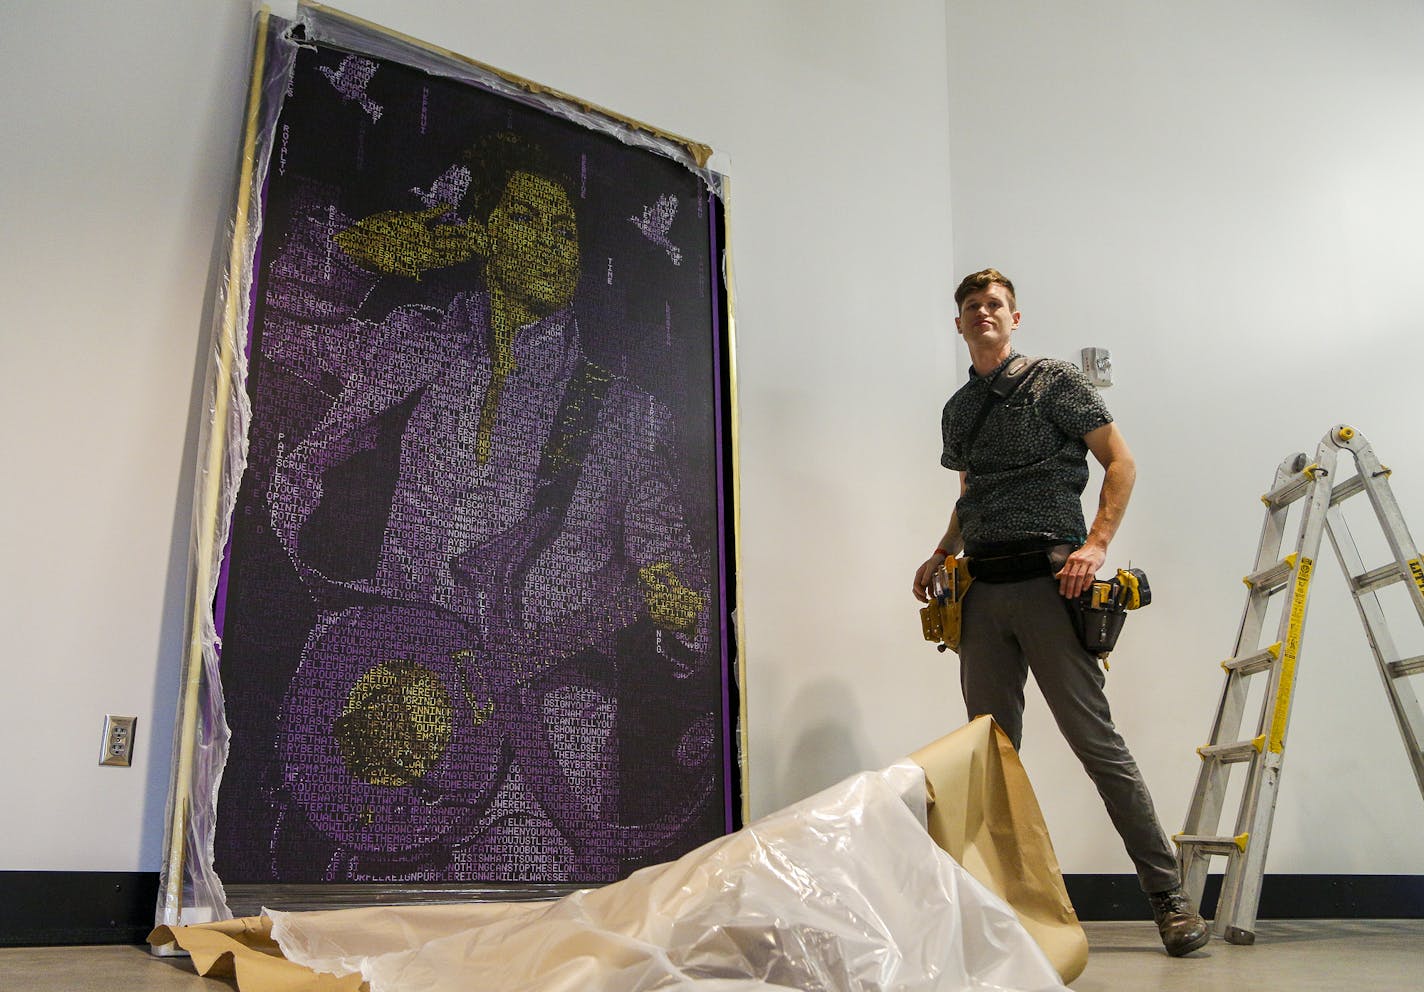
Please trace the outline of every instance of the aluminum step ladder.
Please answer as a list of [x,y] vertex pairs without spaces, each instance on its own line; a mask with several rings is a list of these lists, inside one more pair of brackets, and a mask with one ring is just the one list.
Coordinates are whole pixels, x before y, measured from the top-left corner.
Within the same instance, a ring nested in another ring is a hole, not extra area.
[[[1270,491],[1263,496],[1266,513],[1253,571],[1244,580],[1250,591],[1231,658],[1221,664],[1227,676],[1207,745],[1197,748],[1202,761],[1182,833],[1175,837],[1184,887],[1193,904],[1199,906],[1212,856],[1225,856],[1227,863],[1212,934],[1236,944],[1253,944],[1267,850],[1276,803],[1311,582],[1322,535],[1328,533],[1358,609],[1421,793],[1424,797],[1424,716],[1410,678],[1424,672],[1424,657],[1400,658],[1375,591],[1394,582],[1405,581],[1420,622],[1424,625],[1424,567],[1388,483],[1389,470],[1382,467],[1365,438],[1349,426],[1337,425],[1319,442],[1313,462],[1297,453],[1279,465]],[[1394,560],[1366,571],[1339,505],[1360,492],[1366,493]],[[1249,766],[1233,833],[1221,836],[1219,827],[1231,771],[1237,763]],[[1253,738],[1241,733],[1252,676],[1269,676]],[[1290,596],[1280,612],[1274,644],[1260,644],[1270,599],[1280,592]],[[1303,503],[1293,552],[1281,558],[1288,512],[1297,501]],[[1341,483],[1334,468],[1341,449],[1353,456],[1357,474]]]

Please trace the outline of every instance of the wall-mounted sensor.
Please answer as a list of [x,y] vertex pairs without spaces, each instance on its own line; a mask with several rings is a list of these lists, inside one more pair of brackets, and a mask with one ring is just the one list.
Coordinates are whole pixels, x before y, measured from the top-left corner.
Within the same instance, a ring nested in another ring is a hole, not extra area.
[[1101,388],[1112,386],[1112,364],[1109,350],[1102,348],[1083,348],[1081,354],[1083,371],[1092,385]]

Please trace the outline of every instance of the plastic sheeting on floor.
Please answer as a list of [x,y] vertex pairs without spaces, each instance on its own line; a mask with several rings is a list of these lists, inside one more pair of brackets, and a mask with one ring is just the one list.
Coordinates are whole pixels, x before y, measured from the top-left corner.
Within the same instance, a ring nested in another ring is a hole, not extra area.
[[[256,970],[231,952],[243,992],[353,989],[363,980],[373,992],[451,992],[469,989],[633,992],[656,989],[721,990],[1063,990],[1058,972],[1009,906],[944,851],[925,827],[926,775],[921,765],[907,760],[881,772],[862,774],[671,862],[645,869],[618,883],[548,903],[397,907],[305,913],[268,912],[270,919],[249,923],[253,937],[275,943],[288,960],[310,967],[311,985],[259,985]],[[952,822],[971,859],[1007,875],[1052,872],[1052,880],[1026,878],[1020,888],[1063,891],[1031,790],[1012,817],[996,811],[1023,783],[1003,783],[1004,766],[1018,763],[999,754],[1000,735],[984,720],[916,754],[923,764],[960,769],[936,784],[935,817]],[[1055,925],[1052,892],[1036,910],[1035,926],[1056,939],[1046,941],[1068,981],[1081,971],[1087,945],[1064,896],[1066,919]],[[187,945],[188,929],[159,927],[150,940]],[[983,822],[993,820],[995,837],[980,837]],[[220,964],[228,955],[205,951],[204,958]]]

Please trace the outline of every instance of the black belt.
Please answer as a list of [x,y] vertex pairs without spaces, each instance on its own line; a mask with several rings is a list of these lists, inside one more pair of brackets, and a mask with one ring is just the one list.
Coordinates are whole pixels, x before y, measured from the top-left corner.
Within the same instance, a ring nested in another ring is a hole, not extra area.
[[1047,553],[1042,550],[1027,553],[976,558],[970,558],[969,570],[974,579],[992,584],[1014,583],[1041,577],[1051,577],[1056,571]]

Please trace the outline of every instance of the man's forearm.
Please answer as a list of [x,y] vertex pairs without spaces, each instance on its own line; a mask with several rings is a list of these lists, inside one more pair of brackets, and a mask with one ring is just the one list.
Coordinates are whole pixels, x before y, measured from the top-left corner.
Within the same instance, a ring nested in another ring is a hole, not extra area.
[[[959,554],[963,549],[963,537],[957,511],[957,504],[952,511],[950,520],[946,530],[937,547],[945,552],[947,557],[953,557]],[[967,472],[961,471],[959,475],[959,495],[963,496],[967,488]]]
[[1089,532],[1087,543],[1095,544],[1105,549],[1117,533],[1126,510],[1135,482],[1135,465],[1131,457],[1114,459],[1106,468],[1099,499],[1099,507]]
[[932,553],[916,571],[912,589],[915,596],[922,602],[928,602],[928,590],[934,573],[948,559],[957,555],[962,545],[962,539],[956,510],[952,515],[945,532]]
[[937,545],[937,550],[942,551],[949,557],[957,555],[962,549],[963,544],[962,535],[956,510],[951,516],[947,529]]

